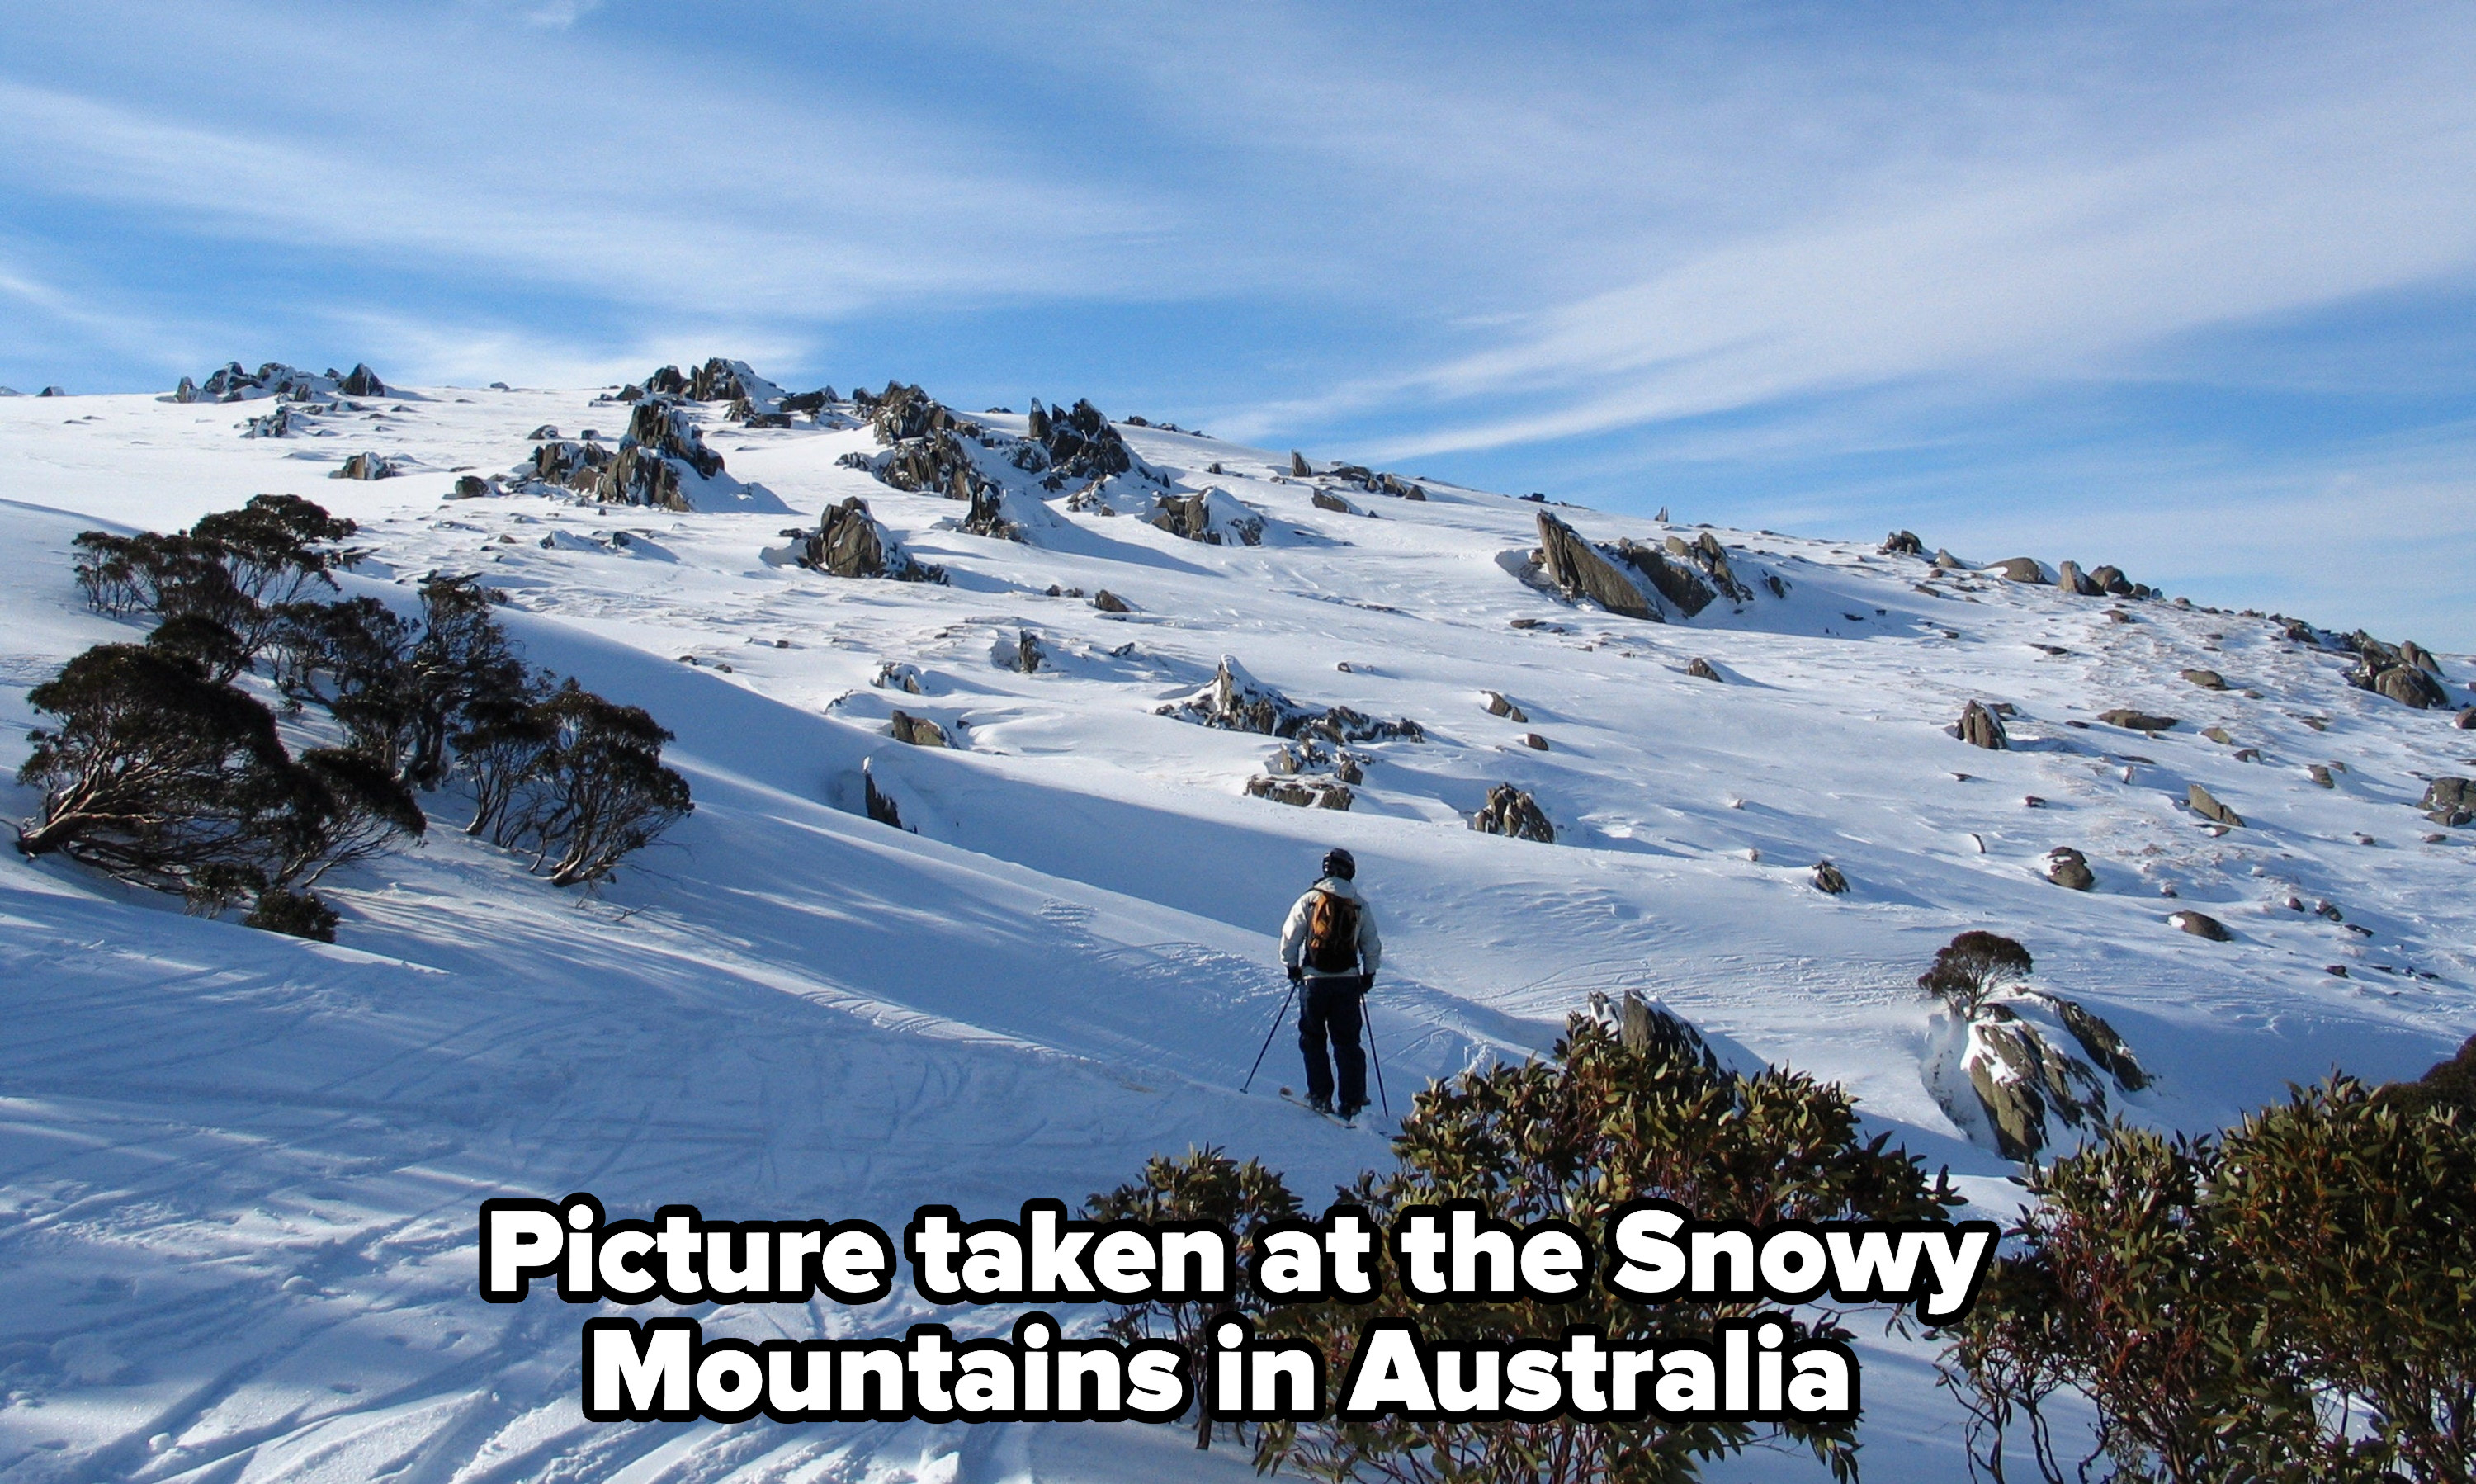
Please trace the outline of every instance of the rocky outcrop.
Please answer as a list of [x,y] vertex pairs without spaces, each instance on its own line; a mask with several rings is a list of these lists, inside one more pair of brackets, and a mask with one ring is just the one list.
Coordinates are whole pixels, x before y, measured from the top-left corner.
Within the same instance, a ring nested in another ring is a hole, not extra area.
[[522,480],[558,486],[588,493],[598,485],[602,473],[617,457],[607,448],[596,442],[558,440],[537,445],[529,465],[519,465],[514,473]]
[[2243,828],[2244,820],[2197,782],[2188,786],[2188,804],[2194,812],[2215,823],[2230,828]]
[[1482,690],[1481,695],[1483,707],[1492,715],[1506,719],[1519,724],[1527,724],[1528,718],[1522,708],[1500,693],[1491,690]]
[[2151,1079],[2122,1037],[2103,1018],[2075,1002],[2059,996],[2042,994],[2040,998],[2053,1008],[2067,1030],[2074,1037],[2091,1062],[2113,1077],[2120,1088],[2131,1093],[2146,1089]]
[[2141,589],[2129,581],[2120,569],[2112,565],[2101,565],[2091,570],[2087,577],[2105,595],[2118,597],[2139,596]]
[[2102,596],[2106,590],[2090,576],[2084,573],[2075,560],[2066,560],[2060,564],[2056,585],[2063,591],[2078,596]]
[[2099,713],[2098,720],[2112,726],[2151,733],[2170,730],[2180,723],[2178,718],[2149,713],[2130,708],[2116,708]]
[[1647,1000],[1638,991],[1627,989],[1620,1002],[1612,1002],[1603,992],[1594,991],[1587,997],[1592,1016],[1616,1034],[1625,1049],[1640,1052],[1659,1052],[1659,1061],[1696,1063],[1715,1072],[1722,1065],[1705,1039],[1688,1021],[1656,1001]]
[[1019,631],[1017,642],[1010,652],[1012,669],[1027,675],[1037,673],[1045,659],[1045,650],[1036,632],[1028,629]]
[[395,463],[376,454],[364,452],[351,455],[339,468],[330,473],[330,479],[371,481],[392,478],[402,472]]
[[1550,750],[1550,744],[1545,736],[1535,731],[1523,733],[1520,740],[1524,746],[1537,751],[1545,752]]
[[1962,740],[1973,746],[1988,750],[2008,750],[2008,734],[1994,712],[1980,702],[1972,700],[1966,706],[1954,729],[1954,733]]
[[899,806],[892,797],[879,787],[871,764],[863,759],[862,774],[865,813],[873,820],[900,829],[908,829],[903,820]]
[[1314,469],[1300,451],[1292,450],[1290,456],[1290,473],[1294,478],[1304,479],[1312,477]]
[[1341,705],[1320,710],[1300,705],[1250,676],[1232,656],[1224,655],[1212,681],[1193,696],[1159,706],[1155,713],[1213,728],[1290,738],[1325,739],[1336,745],[1381,740],[1424,740],[1424,732],[1414,720],[1378,721]]
[[1878,549],[1878,555],[1893,556],[1924,556],[1924,550],[1920,538],[1911,532],[1900,530],[1890,533]]
[[1698,655],[1689,660],[1684,673],[1690,678],[1724,683],[1723,678],[1710,662]]
[[2062,997],[2029,989],[2010,999],[1989,1002],[1966,1021],[1947,1014],[1935,1017],[1923,1076],[1929,1089],[1956,1122],[2009,1159],[2027,1160],[2103,1131],[2110,1120],[2110,1090],[2129,1095],[2148,1087],[2150,1079],[2121,1037],[2097,1014]]
[[1355,800],[1348,784],[1334,780],[1255,776],[1247,782],[1245,789],[1249,796],[1298,806],[1348,810]]
[[1849,883],[1845,875],[1830,861],[1826,859],[1818,862],[1813,869],[1812,883],[1816,889],[1829,895],[1845,894],[1849,889]]
[[1588,600],[1612,612],[1638,619],[1662,620],[1640,588],[1613,562],[1561,520],[1543,509],[1535,516],[1547,576],[1570,600]]
[[1131,606],[1109,590],[1104,588],[1096,591],[1091,598],[1092,607],[1102,612],[1123,614],[1132,612]]
[[2014,1020],[2007,1022],[1981,1021],[1970,1027],[1973,1051],[1967,1063],[1969,1082],[1986,1116],[1998,1152],[2010,1160],[2036,1158],[2049,1145],[2048,1119],[2075,1127],[2104,1121],[2104,1093],[2092,1070],[2053,1046],[2039,1029]]
[[2043,565],[2033,557],[2019,556],[1994,563],[1988,569],[2015,582],[2043,584],[2047,580]]
[[896,740],[913,746],[935,748],[946,748],[951,745],[944,730],[932,720],[897,709],[890,714],[891,732]]
[[2204,729],[2201,734],[2205,739],[2223,745],[2234,745],[2234,736],[2221,726],[2214,725]]
[[269,413],[249,418],[243,426],[242,436],[250,439],[290,436],[293,429],[290,405],[279,405]]
[[2094,876],[2083,852],[2071,847],[2058,847],[2049,851],[2043,858],[2045,878],[2055,884],[2073,890],[2088,891],[2094,887]]
[[2331,769],[2326,765],[2317,763],[2308,764],[2306,769],[2309,779],[2318,786],[2327,789],[2335,788],[2335,779]]
[[1192,495],[1160,497],[1149,524],[1184,539],[1204,544],[1256,546],[1262,542],[1265,527],[1263,518],[1245,507],[1225,490],[1215,487]]
[[909,694],[918,695],[924,693],[923,678],[916,666],[891,661],[881,662],[879,672],[870,682],[876,687],[900,690]]
[[769,565],[795,565],[846,578],[944,582],[943,569],[917,560],[871,515],[864,501],[855,496],[826,508],[815,531],[786,530],[781,533],[794,539],[787,546],[766,549],[762,556]]
[[1659,597],[1691,619],[1715,600],[1717,595],[1704,581],[1682,563],[1673,562],[1661,551],[1625,539],[1619,542],[1615,550],[1617,557],[1642,576]]
[[2229,688],[2223,677],[2214,670],[2201,668],[2187,668],[2180,672],[2183,680],[2200,688],[2216,691],[2223,691]]
[[380,397],[388,395],[388,389],[377,374],[365,363],[357,363],[351,372],[341,379],[338,388],[344,395],[354,397]]
[[2470,705],[2460,712],[2452,725],[2459,730],[2476,730],[2476,705]]
[[2413,666],[2436,678],[2442,678],[2443,672],[2436,656],[2413,640],[2405,640],[2399,647],[2400,658],[2402,662]]
[[2451,827],[2464,826],[2476,819],[2476,780],[2458,777],[2440,777],[2431,780],[2420,806],[2432,822]]
[[[388,388],[366,364],[357,365],[349,375],[330,368],[321,375],[281,362],[264,363],[252,373],[235,360],[210,374],[201,384],[185,376],[166,399],[175,403],[235,402],[272,397],[303,402],[344,397],[376,397],[388,395]],[[47,388],[46,394],[59,395],[59,388]]]
[[2442,687],[2427,673],[2414,665],[2400,663],[2380,671],[2369,688],[2376,693],[2418,710],[2447,706],[2449,699]]
[[1493,786],[1481,807],[1471,818],[1470,827],[1473,830],[1551,844],[1555,838],[1554,829],[1531,795],[1508,782]]
[[2232,934],[2224,925],[2215,918],[2201,912],[2186,909],[2169,914],[2167,921],[2184,932],[2212,941],[2223,942],[2232,940]]
[[1667,536],[1664,544],[1668,555],[1682,558],[1698,568],[1711,584],[1732,601],[1740,603],[1750,601],[1753,595],[1751,590],[1736,577],[1722,545],[1711,532],[1705,530],[1691,543],[1675,535]]

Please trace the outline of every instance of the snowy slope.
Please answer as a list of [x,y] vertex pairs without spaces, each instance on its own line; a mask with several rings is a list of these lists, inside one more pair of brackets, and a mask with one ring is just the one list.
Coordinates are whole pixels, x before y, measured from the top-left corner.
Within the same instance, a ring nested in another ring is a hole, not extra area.
[[[592,1189],[616,1209],[684,1200],[730,1216],[901,1216],[930,1198],[994,1215],[1035,1194],[1077,1200],[1194,1142],[1264,1156],[1312,1199],[1382,1150],[1262,1095],[1297,1071],[1283,1037],[1253,1098],[1235,1092],[1283,994],[1271,934],[1328,844],[1355,851],[1389,940],[1374,1029],[1396,1106],[1422,1078],[1545,1046],[1593,990],[1651,991],[1727,1045],[1848,1083],[1874,1120],[2006,1215],[2011,1166],[1954,1125],[1922,1077],[1934,1047],[1914,977],[1955,930],[1993,927],[2032,948],[2042,984],[2100,1009],[2160,1079],[2122,1106],[2138,1122],[2203,1128],[2338,1066],[2377,1079],[2417,1073],[2476,1028],[2467,840],[2413,809],[2429,777],[2476,772],[2476,735],[2344,684],[2342,657],[2292,645],[2266,619],[2068,596],[1836,542],[1719,532],[1742,576],[1785,586],[1665,626],[1571,605],[1519,579],[1539,506],[1423,482],[1424,502],[1348,489],[1349,511],[1319,507],[1283,455],[1128,426],[1127,440],[1182,493],[1216,488],[1266,518],[1265,545],[1207,545],[1053,500],[1030,545],[959,533],[959,502],[895,491],[837,459],[879,450],[867,430],[705,428],[732,476],[794,510],[680,513],[523,496],[444,501],[458,473],[510,469],[540,424],[616,436],[628,408],[582,392],[432,390],[323,420],[334,436],[242,439],[240,408],[120,397],[0,401],[0,763],[22,758],[26,690],[84,646],[136,632],[85,610],[69,580],[68,538],[92,525],[170,529],[265,490],[304,494],[363,523],[359,591],[394,592],[431,569],[483,572],[531,655],[665,722],[698,812],[599,899],[558,893],[452,829],[337,881],[340,945],[324,948],[196,918],[54,861],[0,860],[0,1479],[1091,1478],[1240,1467],[1142,1427],[668,1428],[582,1424],[574,1407],[576,1311],[473,1297],[472,1210],[487,1195]],[[1245,797],[1277,744],[1154,713],[1208,682],[1224,654],[1301,704],[1418,721],[1426,739],[1379,741],[1346,814]],[[1957,1425],[1916,1348],[1868,1348],[1868,1463],[1881,1477],[1958,1477]],[[785,527],[854,493],[949,585],[841,579],[758,559]],[[895,1332],[926,1307],[899,1293],[878,1311],[719,1310],[734,1332]],[[1561,835],[1553,846],[1473,833],[1463,821],[1503,781],[1533,792]],[[1944,732],[1969,699],[2012,703],[2014,752],[1972,750]],[[1556,508],[1588,538],[1661,541],[1656,523]],[[944,725],[956,750],[910,749],[886,734],[895,705]],[[2063,844],[2088,853],[2098,889],[2062,891],[2039,868]],[[863,761],[918,831],[891,830],[858,812]],[[2181,803],[2197,781],[2249,823],[2216,837]],[[2116,705],[2184,718],[2156,738],[2095,722]],[[410,471],[374,483],[325,477],[363,450]],[[2208,943],[2166,923],[2179,906],[2223,919],[2235,941]],[[1028,628],[1051,658],[1028,676],[1004,665]],[[885,663],[916,666],[921,695],[871,685]],[[1051,587],[1116,593],[1133,611],[1110,615]],[[1842,898],[1809,884],[1823,857],[1854,883]],[[1489,714],[1481,690],[1510,697],[1527,723]],[[2178,673],[2200,665],[2235,688],[2203,692]],[[2443,655],[2456,705],[2471,662]]]

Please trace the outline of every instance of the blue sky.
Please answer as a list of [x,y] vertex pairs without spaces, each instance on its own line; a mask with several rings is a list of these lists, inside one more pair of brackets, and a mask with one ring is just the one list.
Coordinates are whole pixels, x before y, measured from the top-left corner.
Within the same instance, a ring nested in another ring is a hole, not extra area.
[[963,407],[1089,395],[1105,408],[1496,487],[1695,520],[1871,538],[1897,525],[1970,556],[2112,561],[2174,591],[2476,651],[2476,6],[2464,4],[1354,6],[594,4],[581,0],[12,7],[0,21],[0,383],[150,390],[229,359],[372,364],[403,381],[587,384],[722,353],[794,385],[908,379]]

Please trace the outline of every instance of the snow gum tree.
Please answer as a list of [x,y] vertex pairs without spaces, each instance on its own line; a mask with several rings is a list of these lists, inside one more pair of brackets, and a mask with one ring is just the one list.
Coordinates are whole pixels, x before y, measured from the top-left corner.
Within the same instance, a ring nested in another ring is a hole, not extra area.
[[[1862,1138],[1853,1102],[1844,1090],[1779,1068],[1747,1077],[1713,1065],[1682,1039],[1633,1045],[1595,1020],[1576,1015],[1550,1057],[1467,1073],[1422,1092],[1396,1143],[1397,1172],[1363,1175],[1349,1197],[1387,1229],[1405,1207],[1468,1198],[1516,1226],[1551,1219],[1571,1223],[1596,1242],[1615,1208],[1642,1198],[1672,1200],[1706,1220],[1945,1222],[1959,1196],[1884,1136]],[[1776,1437],[1809,1448],[1841,1477],[1854,1475],[1855,1419],[1791,1418],[1774,1422],[1645,1413],[1477,1420],[1332,1416],[1317,1422],[1266,1423],[1260,1438],[1258,1468],[1294,1467],[1313,1477],[1540,1484],[1615,1484],[1693,1479],[1701,1463]],[[1324,1352],[1329,1376],[1345,1376],[1362,1326],[1373,1320],[1410,1319],[1438,1348],[1555,1337],[1577,1323],[1597,1326],[1610,1347],[1651,1348],[1708,1341],[1721,1321],[1774,1319],[1797,1341],[1844,1337],[1830,1313],[1794,1313],[1756,1298],[1633,1303],[1593,1280],[1566,1302],[1531,1298],[1421,1303],[1393,1272],[1371,1302],[1311,1301],[1269,1311],[1264,1334],[1307,1339]]]

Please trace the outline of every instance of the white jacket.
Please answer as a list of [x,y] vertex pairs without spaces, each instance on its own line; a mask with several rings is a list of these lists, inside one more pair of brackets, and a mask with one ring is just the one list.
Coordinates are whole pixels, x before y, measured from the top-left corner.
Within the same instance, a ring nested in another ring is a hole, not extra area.
[[[1375,974],[1381,959],[1381,942],[1372,903],[1347,879],[1325,877],[1300,898],[1289,913],[1281,932],[1280,956],[1286,967],[1297,968],[1304,966],[1308,927],[1315,896],[1322,891],[1357,903],[1356,940],[1358,966],[1349,974]],[[1326,976],[1309,967],[1305,972],[1312,977],[1344,977]]]

